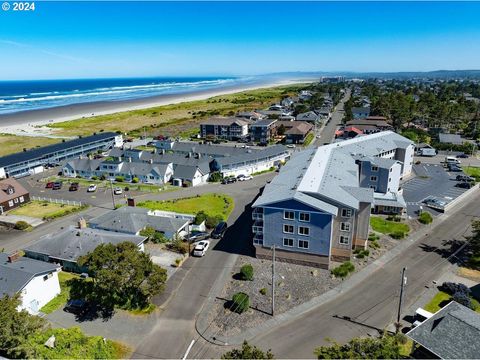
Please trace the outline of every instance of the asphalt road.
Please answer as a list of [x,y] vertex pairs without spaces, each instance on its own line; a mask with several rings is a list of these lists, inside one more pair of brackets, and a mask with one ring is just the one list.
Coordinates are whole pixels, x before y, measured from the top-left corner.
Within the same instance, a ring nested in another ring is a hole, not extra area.
[[[398,303],[399,288],[402,268],[407,267],[408,280],[404,297],[404,309],[413,304],[420,296],[423,290],[442,274],[450,264],[447,258],[451,252],[450,246],[445,245],[445,241],[463,240],[468,233],[472,218],[480,216],[478,204],[480,200],[480,193],[476,193],[467,204],[450,216],[423,240],[413,245],[403,253],[384,265],[382,269],[376,272],[366,280],[345,293],[333,301],[315,309],[304,315],[254,339],[250,342],[265,349],[271,348],[274,354],[280,358],[311,358],[315,347],[326,344],[327,337],[343,343],[354,337],[363,336],[377,332],[371,328],[383,329],[395,322]],[[225,348],[211,347],[202,353],[203,358],[217,357],[224,352]],[[354,321],[348,321],[336,318],[335,315],[349,317]]]

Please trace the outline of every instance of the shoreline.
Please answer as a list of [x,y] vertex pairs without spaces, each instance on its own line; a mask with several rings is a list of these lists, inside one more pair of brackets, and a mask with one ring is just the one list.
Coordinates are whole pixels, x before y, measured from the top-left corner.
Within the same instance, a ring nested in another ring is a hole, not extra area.
[[85,103],[69,105],[44,109],[22,111],[11,114],[0,115],[0,133],[21,136],[30,136],[57,137],[52,135],[52,129],[48,128],[46,125],[85,118],[151,108],[193,101],[204,100],[212,97],[259,89],[311,82],[313,79],[305,79],[287,79],[267,81],[249,85],[239,85],[214,89],[148,97],[144,98],[118,101],[106,101]]

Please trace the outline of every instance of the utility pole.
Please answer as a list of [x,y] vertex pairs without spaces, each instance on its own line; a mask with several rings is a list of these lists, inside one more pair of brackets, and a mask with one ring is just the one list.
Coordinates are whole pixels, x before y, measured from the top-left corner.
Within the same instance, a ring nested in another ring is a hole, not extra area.
[[275,245],[273,245],[272,250],[272,316],[274,316],[275,306]]
[[113,186],[113,181],[114,180],[110,179],[111,190],[112,200],[113,205],[113,209],[115,209],[116,206],[115,201]]
[[398,333],[400,329],[401,325],[400,326],[401,311],[403,298],[404,288],[406,284],[407,280],[406,276],[405,275],[407,269],[405,266],[402,271],[402,276],[400,292],[399,303],[397,317],[396,332]]

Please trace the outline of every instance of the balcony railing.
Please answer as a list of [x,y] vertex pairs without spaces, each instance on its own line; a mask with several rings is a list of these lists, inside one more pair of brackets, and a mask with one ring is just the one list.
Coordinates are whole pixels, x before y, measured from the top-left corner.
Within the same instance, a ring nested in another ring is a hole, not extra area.
[[259,212],[253,212],[252,215],[252,219],[254,220],[258,220],[263,221],[263,213]]

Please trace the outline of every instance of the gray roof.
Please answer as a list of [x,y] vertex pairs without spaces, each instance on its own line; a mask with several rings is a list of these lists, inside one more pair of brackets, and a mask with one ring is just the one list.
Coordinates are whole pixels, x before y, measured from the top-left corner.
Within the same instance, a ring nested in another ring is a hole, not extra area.
[[20,257],[13,262],[8,262],[8,254],[4,253],[0,253],[0,297],[7,295],[12,296],[23,289],[34,277],[40,275],[56,271],[59,267],[58,265],[44,262],[24,257]]
[[370,107],[352,107],[351,111],[352,111],[353,114],[357,114],[368,113],[369,115],[370,111]]
[[75,227],[70,227],[62,231],[44,236],[29,246],[24,249],[28,257],[28,252],[37,253],[47,255],[52,258],[76,262],[78,258],[94,250],[98,245],[111,243],[115,245],[127,241],[131,242],[138,246],[146,240],[146,237],[125,234],[95,229],[87,228],[79,229]]
[[267,127],[273,124],[278,120],[276,119],[262,119],[264,120],[259,120],[254,123],[249,126],[251,127]]
[[[177,178],[191,181],[194,177],[198,169],[196,166],[190,165],[177,165],[175,168],[174,173],[174,177]],[[209,173],[210,172],[204,173],[201,170],[200,172],[204,175]]]
[[462,139],[460,135],[456,134],[448,134],[440,133],[439,136],[439,141],[442,143],[448,143],[461,145],[464,141],[464,139]]
[[93,171],[98,169],[100,165],[104,160],[102,159],[77,158],[76,158],[67,162],[66,165],[71,167],[72,168],[76,171]]
[[188,220],[161,216],[149,215],[149,210],[141,207],[132,207],[126,206],[112,211],[93,219],[89,222],[92,227],[118,232],[130,234],[135,234],[148,226],[153,227],[155,230],[166,233],[175,233],[183,228],[188,222]]
[[[382,159],[375,157],[383,152],[406,147],[414,143],[400,135],[390,131],[386,131],[320,147],[316,149],[308,149],[296,154],[265,189],[263,193],[252,206],[263,206],[267,204],[293,198],[296,193],[300,192],[318,200],[333,204],[328,207],[318,208],[333,213],[332,207],[341,204],[358,209],[361,202],[373,202],[373,189],[360,189],[359,184],[359,171],[358,166],[355,162],[356,158],[361,155],[371,157],[380,164],[390,163],[395,160]],[[319,203],[311,201],[311,206],[318,207]]]
[[410,338],[439,357],[445,359],[480,359],[480,314],[462,305],[452,301],[429,318],[406,334]]
[[296,120],[303,121],[315,121],[319,120],[319,116],[316,112],[312,111],[308,111],[310,112],[307,112],[299,114],[296,116]]
[[273,146],[269,146],[263,149],[241,149],[244,151],[238,153],[233,156],[227,157],[220,157],[215,161],[222,166],[234,164],[238,164],[244,162],[255,161],[259,161],[284,154],[286,155],[288,152],[287,148],[283,145],[275,145]]

